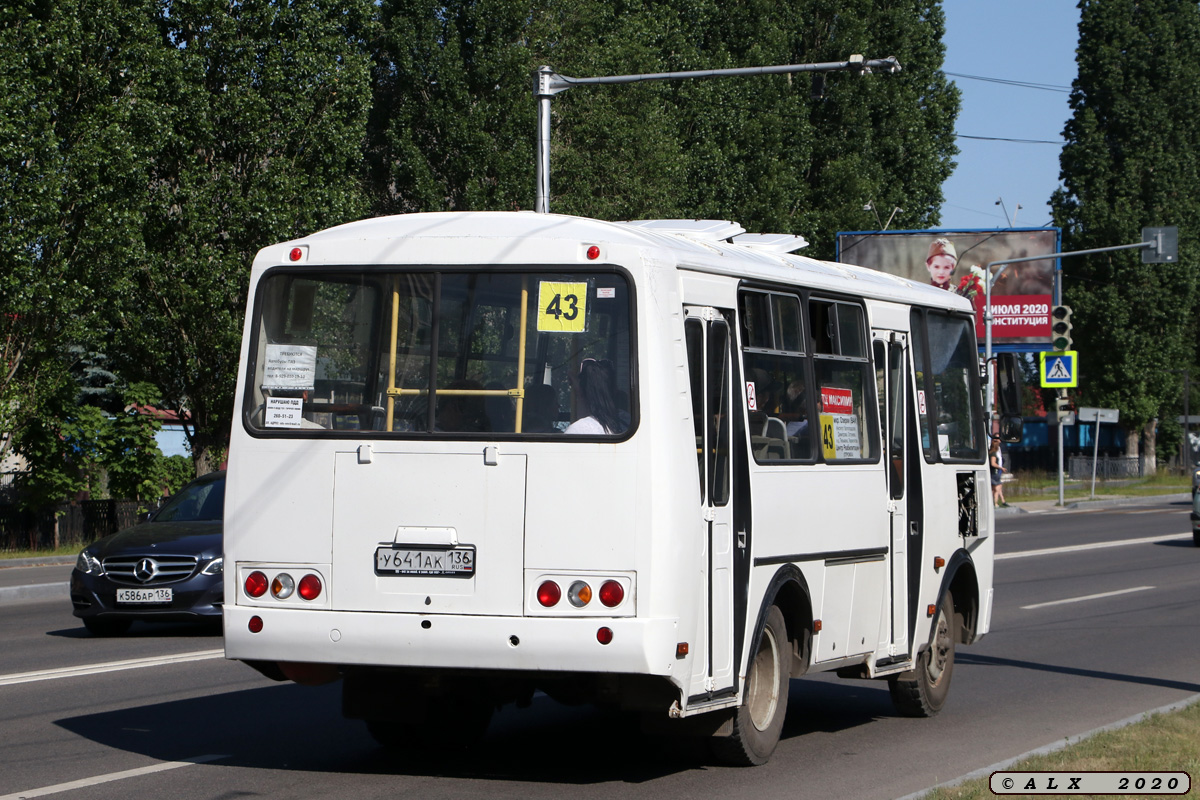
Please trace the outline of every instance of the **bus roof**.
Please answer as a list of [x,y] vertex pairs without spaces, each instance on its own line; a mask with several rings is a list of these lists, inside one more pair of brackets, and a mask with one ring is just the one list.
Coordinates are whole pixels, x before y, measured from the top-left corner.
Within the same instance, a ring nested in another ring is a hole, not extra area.
[[[385,216],[348,223],[262,250],[258,267],[287,262],[280,254],[297,245],[313,248],[313,258],[307,263],[406,263],[395,244],[400,240],[431,240],[444,246],[451,239],[462,244],[518,240],[525,245],[538,243],[619,245],[670,251],[678,268],[762,281],[804,285],[830,291],[850,292],[869,298],[972,311],[971,301],[945,290],[864,267],[817,260],[789,252],[807,245],[802,238],[788,234],[747,234],[739,223],[722,220],[646,220],[611,222],[559,214],[484,212],[437,212]],[[521,248],[524,259],[529,259],[528,247]]]

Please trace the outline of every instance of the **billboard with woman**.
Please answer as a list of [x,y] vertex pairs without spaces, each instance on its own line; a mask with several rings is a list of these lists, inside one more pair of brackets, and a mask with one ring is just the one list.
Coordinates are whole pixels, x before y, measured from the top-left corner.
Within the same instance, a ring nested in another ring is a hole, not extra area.
[[[846,232],[838,234],[838,261],[870,268],[933,285],[968,297],[975,304],[977,333],[981,341],[983,337],[983,309],[985,298],[984,268],[989,263],[1015,258],[1057,253],[1060,249],[1061,231],[1057,228],[1027,229],[932,231]],[[1026,345],[1028,350],[1042,350],[1050,345],[1050,309],[1054,302],[1058,258],[1011,264],[992,281],[993,342],[999,345]]]

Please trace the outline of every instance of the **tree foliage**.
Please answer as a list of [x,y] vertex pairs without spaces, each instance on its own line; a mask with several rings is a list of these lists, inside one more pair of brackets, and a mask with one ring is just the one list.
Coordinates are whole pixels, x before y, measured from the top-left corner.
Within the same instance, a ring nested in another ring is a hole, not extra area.
[[[68,347],[109,356],[91,372],[106,385],[152,384],[165,405],[185,418],[197,473],[215,467],[233,421],[233,393],[250,262],[257,248],[373,213],[533,207],[536,110],[531,75],[542,63],[579,77],[897,55],[905,69],[900,75],[830,75],[817,86],[806,76],[577,88],[554,100],[552,209],[602,218],[714,217],[738,220],[749,229],[803,233],[817,256],[832,255],[834,230],[865,226],[864,203],[903,207],[899,222],[912,227],[936,223],[941,184],[951,170],[957,94],[941,72],[943,20],[938,0],[734,0],[447,0],[88,0],[12,0],[0,12],[0,199],[8,223],[0,227],[0,430],[19,434],[33,421],[25,450],[48,453],[76,435],[62,426],[101,426],[90,411],[72,411]],[[109,477],[140,493],[134,472]],[[73,461],[86,483],[86,459],[78,451]]]
[[1143,226],[1178,225],[1180,261],[1173,264],[1143,264],[1136,250],[1069,259],[1064,264],[1064,297],[1073,310],[1074,336],[1080,355],[1081,395],[1088,405],[1118,408],[1134,449],[1141,430],[1157,417],[1173,417],[1180,398],[1180,376],[1172,372],[1196,364],[1197,244],[1200,240],[1200,198],[1194,190],[1200,180],[1200,5],[1179,0],[1082,0],[1078,58],[1079,73],[1070,99],[1073,114],[1065,129],[1066,144],[1061,159],[1063,186],[1051,200],[1056,222],[1063,227],[1064,251],[1139,242]]
[[644,2],[465,0],[444,4],[418,0],[385,0],[370,131],[369,181],[378,213],[428,210],[532,208],[536,111],[530,88],[533,70],[544,63],[574,77],[845,60],[855,52],[874,58],[895,54],[906,68],[900,75],[831,74],[817,93],[805,75],[578,87],[553,98],[550,208],[555,211],[612,219],[648,217],[713,217],[739,220],[749,229],[800,233],[810,238],[818,255],[831,256],[835,230],[865,225],[862,206],[869,201],[905,209],[899,220],[914,227],[936,223],[941,185],[953,167],[953,123],[959,96],[942,73],[944,21],[939,3],[910,0],[842,2],[807,0],[782,4],[753,0],[727,4],[706,0]]

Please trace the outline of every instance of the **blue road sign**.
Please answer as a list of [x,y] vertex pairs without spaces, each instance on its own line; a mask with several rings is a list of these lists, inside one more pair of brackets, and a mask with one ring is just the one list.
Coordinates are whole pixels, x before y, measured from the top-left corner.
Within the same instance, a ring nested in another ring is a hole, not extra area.
[[1044,388],[1076,388],[1078,383],[1078,351],[1052,351],[1039,353],[1040,369],[1040,385]]

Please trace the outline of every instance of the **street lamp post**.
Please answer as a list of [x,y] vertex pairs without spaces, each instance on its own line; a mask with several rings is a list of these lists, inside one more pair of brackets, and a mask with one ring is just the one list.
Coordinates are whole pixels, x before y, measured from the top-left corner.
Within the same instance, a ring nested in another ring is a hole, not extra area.
[[547,65],[535,70],[534,95],[538,102],[537,133],[536,197],[535,212],[549,213],[550,177],[550,145],[551,125],[550,103],[553,96],[575,86],[630,83],[654,80],[670,80],[815,72],[848,71],[864,74],[876,70],[892,73],[901,72],[901,66],[895,57],[866,60],[860,55],[852,55],[848,61],[736,68],[576,78],[559,74]]

